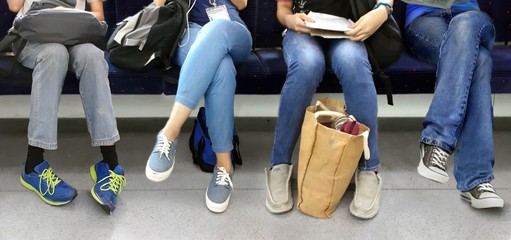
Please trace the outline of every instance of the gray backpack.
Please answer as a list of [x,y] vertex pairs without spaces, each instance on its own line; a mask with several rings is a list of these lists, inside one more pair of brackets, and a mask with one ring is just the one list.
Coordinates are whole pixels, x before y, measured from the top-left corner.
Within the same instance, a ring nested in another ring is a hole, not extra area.
[[[97,20],[94,15],[89,12],[74,9],[73,5],[65,1],[57,0],[41,0],[33,3],[25,15],[18,17],[14,20],[13,28],[10,29],[8,34],[0,43],[0,50],[7,48],[11,43],[15,42],[18,46],[15,52],[19,53],[27,41],[46,43],[60,43],[66,45],[74,45],[84,43],[91,43],[102,49],[106,49],[106,40],[105,38],[108,27],[106,22]],[[53,9],[59,6],[65,7],[67,9]]]

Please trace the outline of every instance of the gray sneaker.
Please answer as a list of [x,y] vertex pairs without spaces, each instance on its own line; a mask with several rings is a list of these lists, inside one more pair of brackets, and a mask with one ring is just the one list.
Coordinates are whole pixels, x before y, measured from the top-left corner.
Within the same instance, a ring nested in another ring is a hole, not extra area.
[[293,201],[291,185],[290,181],[292,173],[293,165],[285,164],[278,164],[270,170],[265,168],[266,186],[266,207],[270,212],[275,213],[283,213],[291,210],[293,206]]
[[471,206],[478,209],[487,208],[502,208],[504,204],[504,200],[498,195],[496,193],[491,183],[487,182],[488,183],[482,183],[478,185],[474,188],[466,192],[461,192],[461,198],[471,203]]
[[420,161],[417,170],[420,175],[431,180],[441,183],[446,183],[449,179],[449,175],[447,174],[447,170],[446,166],[447,160],[450,154],[446,151],[439,147],[422,143],[420,145]]
[[172,172],[175,160],[176,148],[177,143],[177,139],[173,141],[169,141],[160,131],[157,136],[155,145],[146,165],[146,177],[150,180],[156,182],[160,182],[168,178]]
[[369,219],[374,217],[378,213],[379,209],[380,195],[381,197],[382,180],[380,176],[376,172],[372,171],[357,171],[355,177],[355,183],[356,187],[354,197],[350,205],[349,209],[351,214],[359,218],[364,219]]
[[206,191],[206,204],[209,210],[213,212],[219,213],[224,212],[227,208],[229,204],[230,196],[233,189],[233,184],[231,179],[233,172],[231,174],[227,173],[225,167],[214,168],[213,176]]

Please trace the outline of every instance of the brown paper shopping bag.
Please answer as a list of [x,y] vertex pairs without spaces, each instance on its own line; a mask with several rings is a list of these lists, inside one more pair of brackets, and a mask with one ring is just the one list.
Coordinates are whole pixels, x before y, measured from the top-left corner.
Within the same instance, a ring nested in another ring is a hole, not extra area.
[[344,116],[349,116],[344,109],[344,104],[338,100],[332,99],[321,99],[316,105],[310,106],[306,109],[305,118],[302,127],[298,167],[298,209],[302,212],[311,216],[319,218],[330,218],[332,213],[340,201],[347,188],[356,169],[363,152],[365,153],[365,158],[369,159],[369,152],[367,146],[367,137],[369,133],[369,129],[364,125],[359,123],[359,134],[353,135],[339,131],[330,127],[329,123],[337,118]]

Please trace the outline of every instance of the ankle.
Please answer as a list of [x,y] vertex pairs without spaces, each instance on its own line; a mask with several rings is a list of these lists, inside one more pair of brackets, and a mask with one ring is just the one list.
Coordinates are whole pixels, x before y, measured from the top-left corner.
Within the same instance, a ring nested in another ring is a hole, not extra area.
[[117,165],[119,164],[118,162],[118,158],[115,145],[110,145],[112,146],[100,146],[100,150],[103,157],[103,161],[109,165],[110,170],[114,170]]
[[38,165],[42,163],[44,160],[43,152],[44,154],[44,149],[37,147],[32,146],[28,146],[27,156],[25,164],[25,173],[29,173],[34,172],[34,168]]
[[234,170],[232,166],[233,165],[220,165],[218,164],[215,166],[217,169],[224,168],[227,173],[231,175]]
[[175,131],[171,128],[165,128],[161,130],[161,134],[162,134],[166,137],[168,141],[174,141],[179,135],[179,131]]

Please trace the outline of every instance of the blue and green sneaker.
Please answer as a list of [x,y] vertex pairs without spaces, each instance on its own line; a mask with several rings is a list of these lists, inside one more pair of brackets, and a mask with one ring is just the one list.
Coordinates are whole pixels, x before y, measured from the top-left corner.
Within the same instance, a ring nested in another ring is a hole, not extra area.
[[34,172],[29,173],[25,173],[24,166],[21,174],[20,179],[21,184],[28,189],[33,191],[46,203],[50,205],[57,206],[64,205],[72,201],[76,197],[77,193],[76,189],[62,180],[55,174],[47,161],[44,161],[38,165],[34,167]]
[[95,184],[91,189],[91,193],[93,198],[100,204],[102,208],[110,214],[115,210],[118,196],[126,184],[126,180],[124,176],[124,171],[120,165],[117,165],[113,171],[109,169],[108,164],[102,161],[90,166],[90,174],[92,179]]

